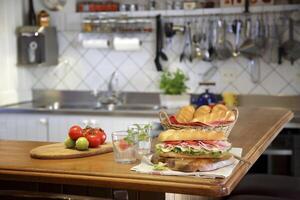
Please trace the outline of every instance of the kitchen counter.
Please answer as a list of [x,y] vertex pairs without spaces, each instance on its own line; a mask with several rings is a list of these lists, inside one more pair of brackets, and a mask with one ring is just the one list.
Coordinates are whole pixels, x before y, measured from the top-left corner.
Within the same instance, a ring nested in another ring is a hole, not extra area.
[[[88,91],[70,91],[48,90],[33,90],[32,94],[34,101],[17,103],[0,107],[0,113],[37,113],[44,114],[83,115],[117,116],[148,117],[153,117],[158,118],[158,112],[162,109],[160,105],[159,93],[127,92],[121,94],[125,105],[122,108],[110,110],[104,107],[98,105],[100,96],[105,92],[101,91],[96,95]],[[300,96],[283,96],[261,95],[238,95],[238,106],[245,107],[272,107],[285,108],[293,111],[295,117],[285,126],[288,128],[300,128]],[[177,111],[173,109],[163,109],[170,113],[174,113]],[[54,105],[58,102],[59,106]]]
[[64,184],[85,185],[97,187],[122,188],[132,190],[182,193],[216,197],[225,196],[231,193],[231,192],[258,158],[278,134],[289,120],[293,118],[293,113],[287,109],[271,108],[240,108],[240,116],[229,138],[234,147],[243,147],[242,157],[253,164],[249,164],[240,162],[235,169],[232,175],[225,179],[204,179],[197,177],[184,177],[164,176],[141,174],[129,171],[133,165],[119,164],[114,162],[112,153],[77,159],[53,160],[44,160],[32,159],[29,154],[30,150],[36,147],[47,143],[36,142],[8,141],[0,141],[0,179],[7,180],[52,183]]

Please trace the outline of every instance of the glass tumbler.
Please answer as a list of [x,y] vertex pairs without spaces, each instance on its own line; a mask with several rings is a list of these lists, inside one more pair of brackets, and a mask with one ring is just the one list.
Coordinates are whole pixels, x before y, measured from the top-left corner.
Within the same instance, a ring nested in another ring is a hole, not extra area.
[[126,131],[117,131],[112,133],[112,140],[114,156],[116,162],[121,163],[134,163],[136,160],[136,153],[137,141],[135,136],[128,134],[128,132]]
[[137,140],[136,155],[140,160],[143,156],[148,155],[151,153],[151,134],[150,136],[151,129],[151,125],[149,124],[135,124],[128,127],[128,132],[133,135],[136,135]]

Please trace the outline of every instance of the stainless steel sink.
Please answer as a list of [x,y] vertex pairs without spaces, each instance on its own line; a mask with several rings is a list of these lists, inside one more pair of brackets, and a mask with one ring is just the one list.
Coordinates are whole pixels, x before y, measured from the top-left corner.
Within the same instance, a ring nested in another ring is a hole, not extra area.
[[145,104],[141,105],[137,104],[131,104],[115,105],[112,104],[108,105],[102,106],[98,108],[95,109],[102,109],[111,111],[115,110],[116,111],[124,111],[122,110],[131,111],[129,110],[136,111],[142,111],[144,110],[149,111],[153,110],[153,111],[161,109],[161,106],[159,105],[149,105]]
[[31,104],[33,108],[43,110],[68,110],[99,111],[153,111],[161,109],[160,102],[159,93],[133,92],[122,92],[120,95],[121,101],[114,104],[110,104],[106,105],[107,101],[101,103],[101,98],[106,96],[107,91],[100,91],[99,93],[95,94],[90,91],[71,91],[43,90],[33,90],[33,103]]
[[61,104],[57,102],[55,102],[51,104],[40,105],[36,105],[33,107],[40,109],[56,110],[63,109],[87,109],[91,110],[92,109],[96,109],[98,106],[95,104],[71,104],[73,103],[67,104]]
[[62,109],[62,110],[66,109],[70,110],[74,109],[93,110],[112,111],[153,111],[158,110],[161,108],[159,105],[135,104],[128,104],[116,105],[112,104],[106,105],[84,104],[66,104],[52,103],[54,104],[44,105],[36,105],[35,108],[40,109],[54,110],[58,110]]

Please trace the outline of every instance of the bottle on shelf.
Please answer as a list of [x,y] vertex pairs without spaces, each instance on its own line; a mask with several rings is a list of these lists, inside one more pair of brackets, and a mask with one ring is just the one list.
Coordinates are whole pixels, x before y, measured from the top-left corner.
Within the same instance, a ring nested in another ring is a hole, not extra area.
[[44,10],[43,10],[39,12],[37,17],[38,25],[39,26],[46,27],[50,26],[50,17],[48,13]]

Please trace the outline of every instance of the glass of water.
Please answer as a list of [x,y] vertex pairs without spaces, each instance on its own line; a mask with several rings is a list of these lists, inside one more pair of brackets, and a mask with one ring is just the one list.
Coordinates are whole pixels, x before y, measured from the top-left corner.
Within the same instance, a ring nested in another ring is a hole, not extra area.
[[152,128],[151,124],[134,124],[128,127],[128,133],[131,135],[135,135],[137,141],[136,152],[136,156],[140,159],[145,155],[149,155],[151,152],[151,134],[150,136],[151,128]]
[[119,163],[133,163],[137,160],[136,157],[137,139],[135,135],[131,135],[126,131],[117,131],[112,133],[112,140],[114,155],[115,161]]

